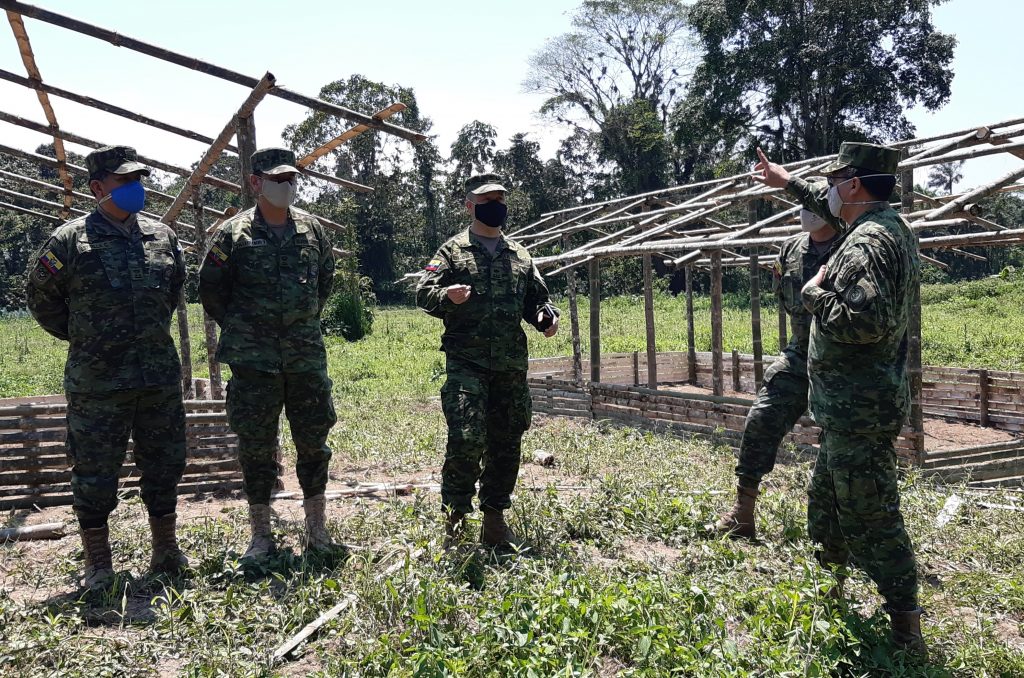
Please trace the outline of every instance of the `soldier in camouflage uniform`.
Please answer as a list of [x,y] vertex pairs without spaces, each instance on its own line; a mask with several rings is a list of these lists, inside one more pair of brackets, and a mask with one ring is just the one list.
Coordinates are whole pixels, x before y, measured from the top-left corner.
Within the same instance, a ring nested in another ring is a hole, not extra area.
[[[811,325],[811,314],[802,306],[801,289],[828,260],[837,237],[839,221],[833,217],[827,220],[807,210],[801,210],[801,226],[805,232],[792,237],[783,244],[773,270],[773,288],[778,301],[789,317],[792,333],[789,343],[765,372],[764,379],[746,419],[736,470],[737,479],[737,495],[734,507],[715,524],[717,532],[752,539],[756,538],[755,507],[760,480],[773,470],[780,443],[807,410],[808,383],[807,368],[807,351]],[[819,190],[824,193],[826,184],[822,180]]]
[[910,393],[907,373],[908,327],[913,298],[921,280],[916,236],[889,203],[899,159],[898,150],[868,143],[843,143],[837,160],[824,168],[830,187],[826,198],[761,155],[754,178],[773,187],[785,188],[813,212],[840,217],[847,225],[831,259],[802,290],[803,301],[813,318],[808,354],[811,411],[822,431],[821,446],[809,489],[808,528],[811,539],[820,544],[819,559],[825,565],[843,567],[851,560],[873,578],[886,602],[895,641],[912,652],[926,656],[926,648],[921,632],[917,574],[913,549],[901,515],[894,444],[910,409]]
[[180,384],[180,363],[170,331],[170,321],[185,279],[184,257],[175,234],[168,226],[140,215],[146,195],[139,178],[150,171],[136,161],[135,150],[127,146],[103,147],[86,156],[90,189],[98,203],[94,212],[61,225],[34,256],[27,282],[27,305],[33,316],[49,334],[70,343],[63,382],[67,401],[67,446],[72,465],[71,487],[85,555],[85,585],[90,588],[109,582],[113,575],[107,518],[117,504],[118,483],[130,435],[134,442],[133,458],[140,475],[140,491],[149,515],[153,549],[150,568],[157,572],[178,572],[188,566],[175,537],[177,489],[186,461],[185,415]]
[[505,547],[516,541],[502,514],[509,507],[520,464],[522,435],[531,424],[531,400],[526,377],[528,365],[527,338],[520,323],[523,319],[550,338],[557,332],[559,311],[549,304],[548,291],[527,250],[501,233],[508,213],[505,204],[506,190],[496,174],[473,175],[466,183],[466,207],[474,219],[471,225],[444,244],[429,262],[416,291],[417,306],[445,322],[441,350],[445,352],[447,380],[441,391],[442,406],[448,426],[448,442],[442,473],[442,504],[447,514],[446,545],[452,545],[464,537],[464,517],[473,510],[472,499],[479,479],[479,502],[484,517],[480,540],[488,546]]
[[232,376],[227,388],[227,410],[230,426],[239,438],[239,452],[253,538],[243,558],[252,560],[274,552],[269,504],[279,471],[276,459],[279,418],[282,408],[288,418],[297,452],[296,472],[304,497],[307,550],[330,550],[333,546],[325,525],[325,495],[331,451],[325,441],[336,420],[320,323],[321,312],[332,288],[335,265],[332,243],[317,218],[293,206],[299,172],[293,151],[272,147],[253,153],[250,185],[259,198],[256,206],[240,213],[220,225],[200,269],[199,293],[203,306],[222,328],[216,358],[230,365]]

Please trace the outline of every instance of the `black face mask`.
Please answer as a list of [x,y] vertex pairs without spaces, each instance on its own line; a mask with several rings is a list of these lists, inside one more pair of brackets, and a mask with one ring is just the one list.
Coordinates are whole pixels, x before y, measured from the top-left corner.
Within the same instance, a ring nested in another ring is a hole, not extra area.
[[474,215],[477,220],[486,225],[493,228],[502,228],[506,222],[508,209],[507,205],[497,201],[489,201],[484,203],[475,204],[474,209]]

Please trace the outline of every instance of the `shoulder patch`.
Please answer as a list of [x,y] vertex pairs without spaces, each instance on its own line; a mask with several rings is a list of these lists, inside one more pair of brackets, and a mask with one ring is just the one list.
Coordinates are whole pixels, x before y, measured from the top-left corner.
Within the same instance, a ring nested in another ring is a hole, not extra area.
[[208,257],[212,263],[219,267],[224,266],[229,257],[223,250],[216,245],[213,245],[209,252]]
[[425,271],[430,272],[435,272],[439,269],[443,262],[440,258],[436,258],[429,261],[427,265],[424,268]]
[[43,255],[39,257],[39,261],[51,275],[56,276],[64,266],[63,262],[54,254],[52,250],[47,250]]

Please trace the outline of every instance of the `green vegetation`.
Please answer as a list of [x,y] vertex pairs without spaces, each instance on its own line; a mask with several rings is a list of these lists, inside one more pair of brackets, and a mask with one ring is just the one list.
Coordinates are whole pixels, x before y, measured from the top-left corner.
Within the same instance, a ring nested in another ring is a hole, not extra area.
[[[330,527],[335,536],[359,547],[346,562],[314,562],[300,557],[301,509],[289,500],[274,504],[287,550],[262,572],[245,572],[236,562],[249,537],[242,500],[182,500],[182,539],[196,572],[180,581],[144,576],[149,550],[143,507],[138,499],[125,500],[112,518],[116,566],[125,577],[107,593],[80,597],[72,583],[81,563],[77,539],[0,546],[0,664],[3,675],[120,676],[152,675],[225,676],[323,675],[476,676],[620,675],[779,676],[1014,676],[1024,674],[1024,575],[1024,513],[981,507],[972,494],[952,523],[937,529],[935,517],[952,489],[931,487],[912,476],[904,481],[904,510],[919,553],[927,634],[935,664],[922,668],[894,650],[887,639],[887,622],[871,584],[860,574],[851,579],[849,606],[829,606],[823,598],[831,577],[817,567],[805,531],[803,493],[811,468],[804,459],[784,458],[763,493],[759,545],[711,539],[703,529],[731,499],[732,459],[729,449],[587,421],[539,420],[523,441],[526,459],[539,447],[556,454],[555,470],[525,464],[511,522],[530,542],[526,554],[501,560],[482,550],[445,556],[439,548],[442,522],[437,495],[426,490],[411,497],[338,500],[329,506]],[[446,432],[436,398],[444,374],[437,322],[410,308],[379,311],[371,335],[356,343],[328,340],[339,422],[332,434],[332,490],[346,483],[376,481],[427,482],[437,478]],[[987,282],[950,289],[934,286],[925,293],[926,358],[948,352],[956,363],[1016,367],[1017,318],[1008,312],[993,323],[996,311],[1021,308],[1014,284]],[[40,333],[28,318],[7,318],[0,325],[2,395],[59,391],[63,346]],[[642,349],[642,303],[622,296],[605,303],[605,347],[609,352]],[[357,600],[287,664],[271,665],[272,650],[351,591]],[[658,296],[659,349],[676,351],[686,344],[682,299]],[[747,315],[734,298],[727,306],[726,346],[748,349]],[[566,354],[568,332],[549,342],[531,332],[534,355]],[[405,550],[420,548],[426,553],[388,577],[379,574]],[[1016,500],[1010,493],[995,493],[981,500],[1008,506]],[[707,322],[701,322],[698,341],[708,346]],[[57,518],[72,521],[69,509],[52,509]],[[197,346],[197,374],[205,357]],[[960,328],[967,323],[969,351]]]

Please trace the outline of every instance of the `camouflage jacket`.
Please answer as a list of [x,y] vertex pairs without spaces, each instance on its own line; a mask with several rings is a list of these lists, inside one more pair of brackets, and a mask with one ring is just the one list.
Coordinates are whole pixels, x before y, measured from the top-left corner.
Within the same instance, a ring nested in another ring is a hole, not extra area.
[[216,357],[221,362],[269,372],[305,372],[326,368],[326,354],[320,327],[320,315],[332,288],[335,264],[331,243],[322,226],[312,215],[293,207],[289,211],[289,232],[279,244],[255,207],[244,211],[221,224],[199,269],[199,294],[204,308],[222,328]]
[[804,307],[801,292],[805,283],[812,278],[828,260],[838,241],[838,235],[824,253],[818,254],[811,244],[810,236],[806,233],[800,233],[786,240],[783,244],[773,270],[773,288],[779,303],[789,317],[791,332],[789,343],[782,351],[780,358],[771,365],[765,375],[767,379],[780,372],[786,372],[803,379],[807,379],[807,355],[812,319],[810,312]]
[[[540,308],[549,301],[548,290],[527,249],[504,236],[498,243],[494,256],[466,228],[443,245],[428,264],[416,292],[417,305],[427,313],[444,321],[441,350],[451,359],[456,359],[478,368],[496,371],[526,371],[528,367],[527,339],[521,324],[522,319],[537,327],[537,315]],[[457,305],[447,298],[447,287],[462,283],[473,287],[467,302]]]
[[896,211],[885,205],[867,212],[848,227],[834,248],[827,273],[821,285],[808,288],[803,295],[804,305],[814,314],[807,356],[810,381],[810,406],[817,422],[828,429],[858,433],[897,434],[909,412],[910,398],[907,370],[908,326],[915,291],[920,283],[920,264],[916,237]]
[[170,322],[186,276],[182,252],[175,234],[168,226],[140,215],[132,222],[128,234],[107,220],[98,210],[60,226],[34,256],[27,280],[27,305],[33,316],[49,334],[70,343],[63,384],[66,391],[90,393],[173,384],[180,379],[180,362],[170,330]]

